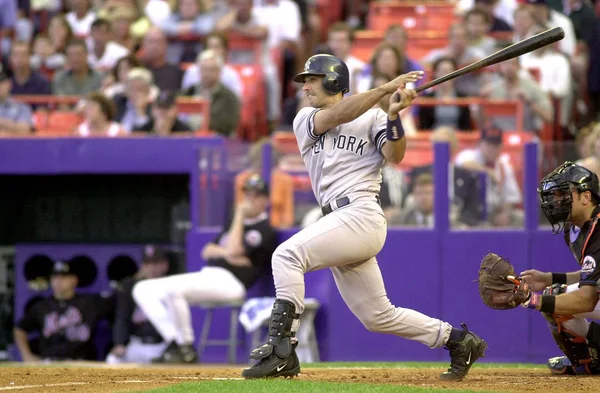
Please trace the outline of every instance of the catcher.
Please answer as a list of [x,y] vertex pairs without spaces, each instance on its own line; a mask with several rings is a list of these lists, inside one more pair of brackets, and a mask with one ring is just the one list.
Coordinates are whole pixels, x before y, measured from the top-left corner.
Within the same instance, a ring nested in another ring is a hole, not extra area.
[[[535,270],[526,270],[517,277],[511,264],[505,259],[495,254],[489,254],[483,259],[479,273],[479,289],[483,302],[492,308],[508,309],[520,306],[540,311],[549,324],[552,335],[562,352],[566,355],[549,359],[548,366],[554,374],[600,374],[600,362],[598,355],[600,347],[600,308],[598,293],[599,289],[600,270],[595,259],[600,260],[600,225],[597,226],[600,216],[600,187],[597,175],[582,166],[567,161],[542,179],[538,189],[542,210],[552,226],[554,235],[563,231],[566,244],[581,267],[578,271],[567,273],[554,273]],[[588,322],[587,318],[597,321]]]

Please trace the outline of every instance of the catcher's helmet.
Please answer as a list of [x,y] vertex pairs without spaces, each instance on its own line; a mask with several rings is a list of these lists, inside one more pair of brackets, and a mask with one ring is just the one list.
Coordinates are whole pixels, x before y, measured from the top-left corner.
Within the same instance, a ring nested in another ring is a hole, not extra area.
[[542,209],[553,228],[553,233],[558,233],[564,225],[565,221],[570,217],[572,208],[572,196],[571,191],[575,190],[579,192],[590,191],[594,200],[598,203],[600,202],[600,183],[597,175],[586,168],[569,161],[558,167],[542,179],[538,188]]
[[334,56],[326,54],[318,54],[309,58],[305,64],[304,71],[295,76],[293,80],[296,82],[303,83],[305,77],[310,75],[323,76],[323,88],[330,93],[335,94],[342,92],[343,94],[349,92],[350,82],[349,71],[346,64],[340,59]]

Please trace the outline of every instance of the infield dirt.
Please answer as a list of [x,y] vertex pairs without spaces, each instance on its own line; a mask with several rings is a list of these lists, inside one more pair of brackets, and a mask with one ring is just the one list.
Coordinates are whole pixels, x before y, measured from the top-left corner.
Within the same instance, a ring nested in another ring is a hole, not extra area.
[[[31,366],[0,367],[0,391],[25,392],[83,392],[87,393],[139,391],[178,383],[218,379],[239,379],[242,367],[231,367],[200,365],[187,367],[175,366],[171,367],[157,366],[118,366],[69,364],[37,367]],[[442,369],[388,368],[337,368],[333,369],[304,367],[297,379],[303,380],[354,383],[358,382],[367,383],[406,385],[430,388],[447,388],[509,392],[553,392],[586,393],[600,391],[597,377],[581,377],[553,376],[545,369],[477,368],[473,369],[464,381],[457,383],[440,382],[438,377]]]

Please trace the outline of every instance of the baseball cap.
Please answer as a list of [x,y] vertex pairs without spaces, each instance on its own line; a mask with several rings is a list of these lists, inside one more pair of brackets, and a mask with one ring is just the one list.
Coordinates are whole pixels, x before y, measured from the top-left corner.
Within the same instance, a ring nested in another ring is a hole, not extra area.
[[252,190],[264,195],[268,195],[269,193],[268,185],[260,175],[254,174],[248,178],[243,187],[243,191],[248,191]]
[[75,275],[77,274],[73,271],[72,264],[70,261],[57,260],[54,264],[51,272],[51,276],[54,275]]
[[496,127],[485,127],[487,128],[482,128],[481,133],[481,141],[485,141],[492,144],[498,145],[502,144],[503,135],[502,134],[502,130]]
[[174,106],[176,102],[176,94],[173,92],[168,90],[164,90],[160,92],[155,101],[156,106],[160,108],[166,109],[170,108]]
[[165,261],[169,261],[167,253],[163,248],[153,245],[146,245],[144,248],[143,262],[146,263],[160,262]]

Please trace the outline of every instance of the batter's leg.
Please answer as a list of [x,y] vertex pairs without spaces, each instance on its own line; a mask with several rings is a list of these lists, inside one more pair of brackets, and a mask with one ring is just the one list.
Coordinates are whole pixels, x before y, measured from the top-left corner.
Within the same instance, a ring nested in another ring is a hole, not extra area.
[[255,378],[297,375],[301,369],[294,349],[297,344],[295,334],[299,326],[299,315],[304,311],[304,273],[328,267],[353,263],[366,260],[377,254],[383,246],[386,235],[386,221],[374,198],[365,202],[355,201],[348,207],[337,210],[297,233],[277,248],[272,259],[272,266],[277,298],[273,308],[268,343],[252,351],[250,357],[261,361],[252,367],[243,371],[242,375],[247,378]]
[[451,362],[451,368],[440,377],[446,380],[461,380],[466,376],[472,364],[480,357],[484,356],[484,352],[487,346],[483,340],[471,332],[454,328],[448,323],[428,316],[414,310],[393,306],[387,296],[382,276],[376,258],[373,257],[364,262],[348,265],[332,267],[333,275],[340,294],[350,309],[369,331],[391,334],[419,342],[431,348],[437,348],[445,345],[450,350]]

